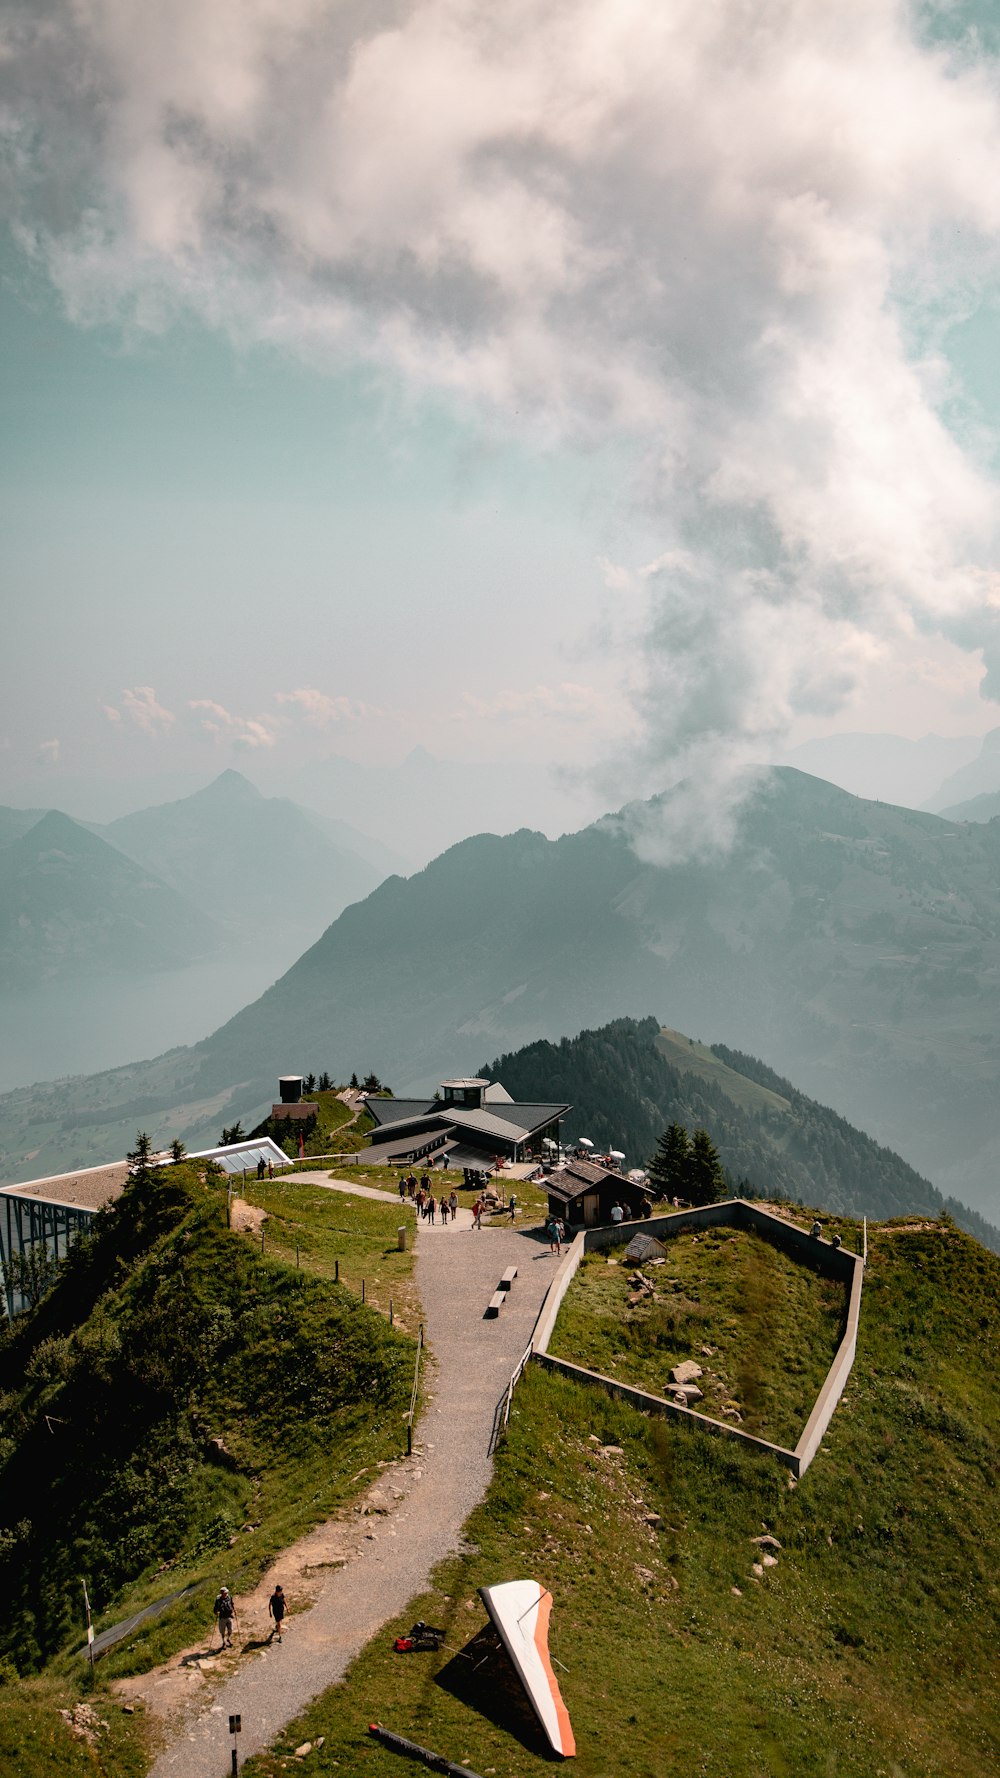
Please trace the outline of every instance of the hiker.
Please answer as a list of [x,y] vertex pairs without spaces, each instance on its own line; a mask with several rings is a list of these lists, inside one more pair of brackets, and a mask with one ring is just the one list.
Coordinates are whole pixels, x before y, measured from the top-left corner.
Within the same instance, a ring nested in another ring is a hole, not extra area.
[[434,1225],[436,1218],[436,1200],[432,1191],[427,1195],[427,1217],[430,1223]]
[[512,1191],[508,1203],[508,1207],[510,1214],[511,1224],[515,1220],[517,1201],[516,1194]]
[[559,1254],[560,1248],[559,1225],[555,1217],[551,1217],[546,1225],[546,1232],[548,1236],[550,1245],[550,1252]]
[[425,1214],[426,1198],[426,1194],[422,1188],[417,1192],[415,1201],[419,1217],[423,1218]]
[[282,1587],[278,1583],[269,1599],[268,1606],[269,1615],[273,1620],[273,1628],[270,1633],[269,1640],[276,1634],[278,1642],[282,1642],[282,1627],[286,1612],[286,1602]]
[[430,1189],[430,1178],[426,1171],[421,1175],[421,1185],[426,1189]]
[[476,1230],[481,1228],[481,1221],[483,1206],[481,1198],[477,1197],[472,1207],[473,1219],[473,1226]]
[[406,1182],[407,1188],[407,1195],[410,1200],[414,1200],[416,1195],[416,1180],[411,1175]]
[[222,1648],[231,1647],[235,1617],[235,1604],[227,1587],[222,1586],[216,1600],[213,1608],[218,1624]]
[[265,1171],[265,1163],[263,1155],[258,1157],[257,1168],[257,1177],[258,1181],[263,1180]]
[[268,1178],[273,1181],[273,1163],[268,1159],[267,1169],[268,1173]]
[[407,1188],[407,1181],[405,1176],[401,1175],[398,1190],[401,1202],[405,1199]]
[[458,1203],[457,1194],[453,1186],[448,1199],[448,1205],[451,1215],[451,1221],[454,1222],[456,1218]]

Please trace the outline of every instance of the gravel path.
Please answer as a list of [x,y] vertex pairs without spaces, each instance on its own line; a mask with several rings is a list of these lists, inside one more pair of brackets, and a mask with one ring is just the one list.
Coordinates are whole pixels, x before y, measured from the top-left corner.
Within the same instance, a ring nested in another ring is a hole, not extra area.
[[[401,1499],[389,1516],[359,1519],[357,1553],[324,1583],[313,1607],[292,1617],[283,1643],[249,1656],[213,1699],[175,1729],[173,1743],[156,1759],[150,1778],[222,1778],[230,1769],[229,1713],[242,1714],[241,1760],[267,1744],[317,1694],[342,1677],[347,1666],[383,1624],[425,1588],[434,1565],[459,1546],[462,1525],[486,1491],[492,1470],[487,1451],[495,1404],[526,1345],[555,1265],[545,1243],[511,1230],[456,1225],[418,1226],[415,1274],[425,1314],[425,1333],[434,1357],[433,1390],[417,1429],[413,1462],[383,1472]],[[503,1270],[517,1264],[518,1278],[499,1319],[485,1321],[482,1314]],[[280,1561],[267,1579],[268,1589],[281,1577]]]

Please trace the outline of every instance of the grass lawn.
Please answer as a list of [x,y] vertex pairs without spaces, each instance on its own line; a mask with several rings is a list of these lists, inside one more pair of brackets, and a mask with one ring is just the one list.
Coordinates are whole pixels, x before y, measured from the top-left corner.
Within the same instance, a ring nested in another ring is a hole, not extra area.
[[[0,1769],[6,1778],[96,1778],[143,1778],[148,1770],[143,1714],[125,1715],[120,1702],[100,1689],[82,1694],[80,1687],[48,1677],[18,1682],[0,1674]],[[74,1734],[59,1711],[78,1709],[82,1701],[95,1712],[96,1722],[85,1722],[94,1738],[93,1745]]]
[[[857,1362],[823,1450],[797,1488],[777,1463],[699,1432],[643,1416],[597,1392],[531,1366],[517,1392],[509,1439],[500,1451],[488,1497],[468,1522],[469,1553],[440,1565],[432,1588],[368,1646],[342,1683],[325,1694],[267,1752],[246,1763],[246,1778],[279,1778],[298,1742],[326,1738],[307,1760],[312,1772],[397,1778],[407,1767],[368,1738],[365,1725],[375,1719],[489,1778],[540,1778],[552,1765],[499,1657],[477,1668],[470,1645],[486,1623],[476,1586],[529,1574],[553,1590],[550,1643],[578,1742],[578,1778],[981,1778],[1000,1769],[1000,1701],[995,1681],[1000,1608],[997,1500],[1000,1423],[995,1357],[1000,1330],[1000,1259],[945,1225],[922,1233],[872,1232]],[[418,1615],[447,1627],[443,1653],[395,1656],[390,1639]],[[780,1541],[776,1565],[752,1575],[764,1532]]]
[[[303,1270],[330,1281],[338,1271],[341,1284],[360,1296],[363,1279],[367,1304],[387,1314],[391,1300],[396,1323],[415,1331],[419,1318],[419,1301],[413,1283],[413,1238],[417,1222],[413,1208],[356,1197],[315,1184],[278,1176],[273,1180],[247,1181],[246,1201],[265,1210],[264,1252],[294,1267],[297,1260]],[[398,1228],[407,1226],[407,1251],[398,1250]],[[353,1183],[353,1167],[346,1183]]]
[[[565,1297],[551,1343],[552,1353],[659,1395],[666,1394],[670,1368],[681,1360],[694,1359],[704,1370],[698,1384],[705,1398],[691,1405],[718,1419],[725,1410],[749,1432],[792,1447],[801,1433],[837,1349],[846,1311],[846,1287],[809,1270],[752,1231],[723,1228],[677,1235],[666,1243],[666,1263],[638,1268],[624,1261],[621,1250],[611,1256],[596,1252],[586,1255]],[[638,1272],[652,1283],[655,1296],[640,1300],[628,1280]]]

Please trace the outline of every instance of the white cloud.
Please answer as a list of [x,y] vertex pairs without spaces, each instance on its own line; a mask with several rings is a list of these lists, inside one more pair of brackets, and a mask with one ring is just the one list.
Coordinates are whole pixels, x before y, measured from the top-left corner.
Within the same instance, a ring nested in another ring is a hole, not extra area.
[[122,713],[115,707],[104,704],[101,707],[108,722],[114,725],[120,724],[122,720]]
[[[636,697],[646,742],[614,765],[615,781],[641,790],[694,766],[718,783],[803,712],[832,711],[850,695],[872,653],[914,633],[938,631],[986,659],[988,691],[1000,694],[1000,611],[994,481],[937,412],[950,387],[938,342],[996,275],[1000,242],[1000,106],[995,66],[921,43],[904,0],[679,1],[671,7],[579,0],[485,8],[475,0],[415,0],[331,9],[323,0],[188,0],[153,10],[97,0],[37,10],[24,0],[0,77],[10,83],[20,238],[48,264],[77,316],[125,315],[133,326],[161,327],[187,308],[237,334],[317,355],[358,354],[569,440],[630,439],[645,461],[640,494],[663,536],[663,556],[641,577],[610,569],[610,591],[649,599]],[[313,720],[324,720],[325,693],[284,694]]]
[[330,696],[314,688],[300,688],[295,690],[276,694],[275,701],[280,705],[293,707],[312,725],[322,727],[361,720],[381,713],[375,707],[342,695]]
[[166,732],[175,722],[175,715],[158,702],[153,686],[137,686],[122,692],[122,703],[124,712],[136,726],[149,735]]
[[59,738],[53,738],[40,743],[37,750],[38,758],[42,764],[52,766],[56,765],[60,758],[61,744]]
[[272,717],[246,718],[235,715],[213,700],[189,700],[189,709],[202,713],[200,719],[202,729],[216,740],[226,742],[238,750],[252,750],[272,747],[275,743],[277,725]]

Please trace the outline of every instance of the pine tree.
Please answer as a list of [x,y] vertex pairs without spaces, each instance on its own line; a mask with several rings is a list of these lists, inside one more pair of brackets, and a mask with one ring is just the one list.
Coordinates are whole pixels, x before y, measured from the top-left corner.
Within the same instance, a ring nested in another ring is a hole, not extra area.
[[719,1201],[727,1195],[727,1184],[723,1167],[717,1151],[708,1134],[703,1128],[694,1132],[687,1161],[683,1194],[692,1205],[704,1205]]
[[318,1091],[330,1091],[332,1084],[330,1075],[326,1070],[319,1076],[318,1087]]
[[352,1073],[349,1085],[352,1089],[357,1090],[360,1088],[360,1084],[356,1070]]
[[185,1157],[186,1151],[184,1145],[179,1138],[175,1138],[172,1143],[170,1149],[171,1157],[174,1162],[181,1162]]
[[223,1129],[220,1141],[220,1146],[227,1146],[245,1139],[245,1133],[240,1122]]
[[690,1151],[690,1141],[685,1126],[673,1121],[660,1137],[656,1153],[649,1166],[650,1178],[658,1197],[671,1197],[677,1195],[687,1195],[687,1170]]

